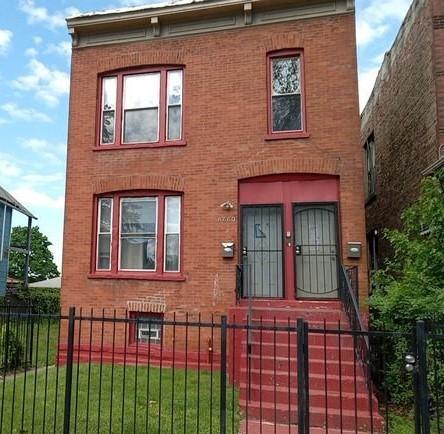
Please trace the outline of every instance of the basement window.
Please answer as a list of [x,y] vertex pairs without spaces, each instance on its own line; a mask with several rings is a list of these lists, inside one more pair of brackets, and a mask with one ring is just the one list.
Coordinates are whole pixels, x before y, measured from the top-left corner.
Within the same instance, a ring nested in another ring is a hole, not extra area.
[[143,313],[135,312],[131,314],[131,317],[137,319],[134,324],[132,341],[141,344],[160,344],[162,340],[163,330],[163,326],[164,314],[147,313]]

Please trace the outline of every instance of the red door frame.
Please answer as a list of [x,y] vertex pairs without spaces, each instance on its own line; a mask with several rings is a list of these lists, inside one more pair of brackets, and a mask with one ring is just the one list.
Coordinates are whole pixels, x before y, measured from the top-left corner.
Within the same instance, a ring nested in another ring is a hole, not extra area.
[[[301,205],[311,203],[335,203],[339,211],[339,178],[335,176],[303,174],[287,175],[272,175],[246,179],[239,182],[239,215],[242,216],[241,207],[251,205],[259,205],[282,204],[283,212],[283,260],[284,268],[283,275],[284,289],[283,287],[284,297],[279,299],[295,300],[296,295],[295,255],[294,248],[294,233],[293,210],[295,205]],[[242,218],[239,218],[239,239],[242,240]],[[339,214],[338,216],[338,250],[340,245],[339,241],[340,233]],[[240,249],[240,263],[242,260],[242,250]],[[290,232],[290,238],[287,238],[286,234]]]

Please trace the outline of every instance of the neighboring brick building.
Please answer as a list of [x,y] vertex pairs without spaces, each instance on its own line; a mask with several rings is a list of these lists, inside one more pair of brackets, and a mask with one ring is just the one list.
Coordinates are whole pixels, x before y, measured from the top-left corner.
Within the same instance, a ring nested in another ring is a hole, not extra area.
[[379,236],[384,228],[399,228],[401,213],[418,197],[421,178],[444,164],[444,3],[440,0],[414,0],[391,50],[386,54],[372,94],[362,114],[361,139],[367,164],[367,199],[366,208],[368,243],[373,268],[391,253],[389,247]]

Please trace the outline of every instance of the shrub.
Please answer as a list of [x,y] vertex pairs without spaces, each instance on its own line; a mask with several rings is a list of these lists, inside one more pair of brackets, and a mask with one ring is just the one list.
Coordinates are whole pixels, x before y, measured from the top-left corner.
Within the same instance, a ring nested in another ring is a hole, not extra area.
[[17,299],[24,304],[28,304],[32,305],[34,313],[50,315],[55,315],[60,313],[60,290],[53,288],[32,288],[24,289],[24,288],[19,290],[16,294]]
[[24,361],[24,350],[23,345],[20,341],[14,329],[5,325],[0,328],[0,360],[1,370],[7,372],[17,368],[21,367]]
[[[411,332],[416,321],[423,320],[444,323],[444,173],[443,169],[433,177],[428,177],[423,180],[420,198],[402,214],[403,226],[401,230],[386,230],[384,235],[393,248],[394,255],[373,277],[374,292],[370,299],[370,306],[372,314],[372,325],[374,329],[404,332]],[[403,405],[409,403],[413,398],[410,383],[402,380],[405,375],[404,364],[404,357],[410,346],[408,339],[399,339],[385,345],[384,351],[388,356],[383,382],[394,403]]]

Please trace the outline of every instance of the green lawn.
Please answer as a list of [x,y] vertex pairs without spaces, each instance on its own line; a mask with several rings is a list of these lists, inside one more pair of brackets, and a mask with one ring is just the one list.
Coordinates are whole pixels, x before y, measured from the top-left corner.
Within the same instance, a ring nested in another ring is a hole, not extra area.
[[[91,368],[86,364],[74,365],[73,372],[71,432],[86,433],[193,433],[211,434],[219,431],[219,385],[220,379],[219,374],[214,373],[212,379],[209,372],[201,372],[199,380],[197,371],[188,370],[186,382],[184,369],[178,369],[174,371],[169,368],[163,368],[129,367],[91,364]],[[66,368],[49,367],[27,372],[19,374],[0,380],[0,433],[6,433],[59,433],[63,432],[65,378]],[[230,387],[227,391],[227,424],[229,433],[238,432],[240,413],[238,402],[238,393]],[[200,392],[198,396],[198,383]]]

